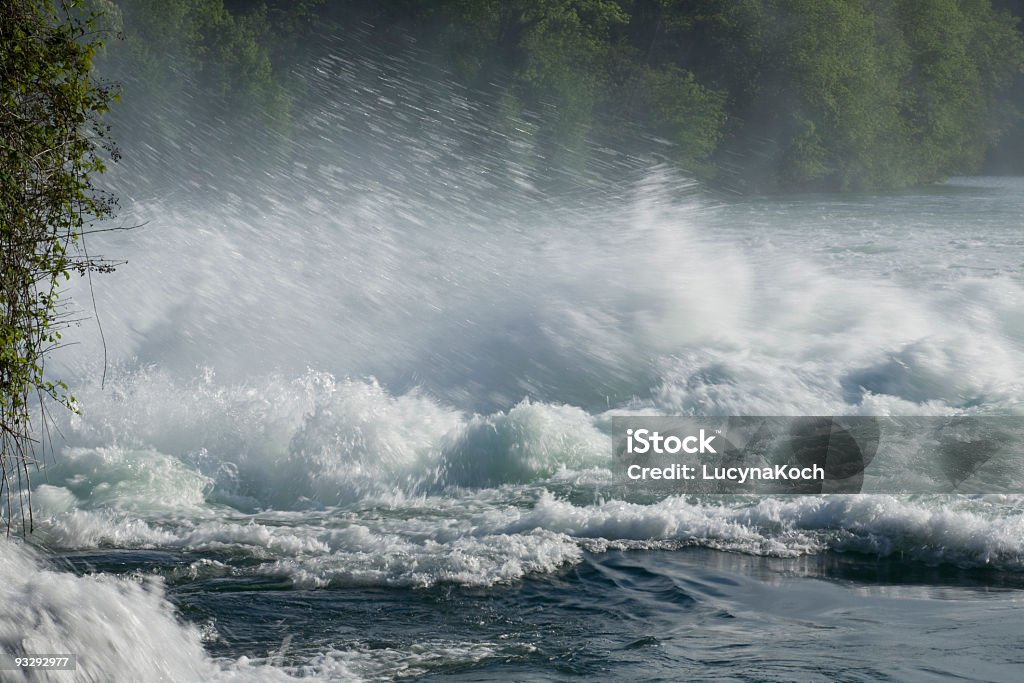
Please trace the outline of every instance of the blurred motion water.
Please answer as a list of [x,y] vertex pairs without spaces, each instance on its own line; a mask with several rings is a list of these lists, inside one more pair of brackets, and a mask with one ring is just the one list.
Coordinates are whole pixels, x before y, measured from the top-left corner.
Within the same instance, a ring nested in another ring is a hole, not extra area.
[[[480,164],[446,131],[471,129],[456,93],[430,98],[389,75],[338,77],[371,66],[343,60],[321,64],[308,78],[323,88],[344,87],[346,95],[307,125],[340,134],[359,124],[359,145],[325,139],[314,163],[273,172],[238,166],[249,190],[133,198],[128,215],[148,228],[95,237],[93,249],[128,259],[116,273],[93,282],[112,366],[101,389],[101,344],[94,325],[83,324],[49,366],[76,386],[83,413],[58,417],[63,440],[35,482],[36,550],[8,541],[0,564],[0,642],[32,652],[75,652],[81,680],[333,679],[562,680],[585,678],[633,680],[1019,680],[1024,548],[1024,501],[1012,496],[889,496],[648,499],[617,486],[610,470],[611,415],[1021,415],[1024,411],[1024,179],[964,178],[926,190],[885,196],[717,198],[665,168],[630,159],[617,182],[588,183],[558,200],[541,194],[518,169],[514,137]],[[402,116],[420,122],[415,136],[401,133]],[[69,292],[78,303],[89,301],[84,281]]]

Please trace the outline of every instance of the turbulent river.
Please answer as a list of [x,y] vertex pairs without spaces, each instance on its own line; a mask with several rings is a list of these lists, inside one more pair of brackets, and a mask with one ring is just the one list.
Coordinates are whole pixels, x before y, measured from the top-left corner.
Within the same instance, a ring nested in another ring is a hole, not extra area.
[[[731,497],[630,494],[610,471],[612,415],[1023,415],[1024,402],[1024,180],[999,178],[958,179],[924,190],[873,196],[718,198],[657,167],[612,191],[570,201],[477,209],[451,180],[450,195],[389,191],[386,184],[332,195],[328,167],[299,201],[263,178],[263,198],[171,196],[131,200],[130,216],[148,227],[94,239],[95,248],[128,261],[114,274],[93,279],[110,365],[101,382],[103,351],[94,322],[84,322],[50,366],[75,385],[82,415],[56,415],[55,451],[34,479],[35,533],[29,542],[5,541],[0,559],[0,641],[29,653],[77,653],[80,680],[499,680],[1020,680],[1024,626],[1024,499],[1009,495],[890,495]],[[70,294],[91,314],[88,289],[78,281]]]

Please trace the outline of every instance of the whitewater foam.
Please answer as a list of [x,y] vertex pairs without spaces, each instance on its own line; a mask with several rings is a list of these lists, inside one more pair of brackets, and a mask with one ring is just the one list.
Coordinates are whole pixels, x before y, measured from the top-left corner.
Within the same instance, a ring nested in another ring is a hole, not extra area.
[[[138,209],[160,218],[161,233],[118,236],[104,247],[131,262],[118,275],[97,281],[97,297],[115,362],[103,386],[80,359],[100,355],[83,328],[75,354],[53,364],[75,378],[83,414],[58,416],[64,439],[35,480],[38,528],[34,543],[56,552],[123,550],[167,552],[184,559],[142,583],[56,571],[21,548],[5,564],[9,596],[35,606],[18,616],[39,624],[40,641],[20,642],[25,627],[5,621],[4,648],[86,649],[100,636],[110,641],[82,671],[100,681],[110,671],[139,673],[150,649],[167,642],[166,676],[175,680],[259,677],[377,678],[430,669],[447,658],[476,662],[520,655],[505,644],[426,641],[409,649],[351,646],[250,660],[214,660],[204,653],[217,628],[185,625],[166,601],[161,584],[263,578],[301,589],[491,586],[570,571],[592,551],[702,548],[778,558],[840,553],[934,565],[1024,572],[1024,505],[1016,497],[886,496],[769,498],[650,496],[625,489],[611,473],[610,420],[614,415],[902,415],[1021,414],[1024,410],[1024,288],[1002,242],[957,244],[959,225],[941,222],[925,240],[915,241],[892,226],[883,206],[873,224],[863,223],[864,206],[851,216],[788,207],[776,218],[758,206],[702,207],[687,184],[657,172],[625,201],[532,217],[530,225],[462,203],[449,215],[419,205],[437,199],[384,188],[382,197],[334,207],[327,194],[295,199],[286,186],[266,187],[265,215],[255,219],[244,203],[211,207],[159,202]],[[150,633],[117,624],[133,620],[154,625]],[[74,601],[82,605],[82,617],[63,617]],[[54,595],[33,595],[34,586],[54,585]]]

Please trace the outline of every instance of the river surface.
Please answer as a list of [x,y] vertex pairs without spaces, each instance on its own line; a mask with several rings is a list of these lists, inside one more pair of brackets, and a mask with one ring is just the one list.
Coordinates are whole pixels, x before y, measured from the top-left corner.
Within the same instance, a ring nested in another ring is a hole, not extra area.
[[[130,200],[130,214],[147,228],[97,237],[93,248],[128,260],[115,274],[93,279],[110,362],[104,379],[96,324],[83,322],[51,365],[74,385],[82,415],[56,415],[55,451],[34,479],[35,532],[28,543],[7,540],[0,555],[0,643],[31,653],[77,653],[79,681],[315,680],[560,681],[590,680],[845,681],[1021,681],[1024,672],[1024,497],[1005,495],[691,496],[634,494],[611,472],[611,417],[621,415],[1024,415],[1024,179],[961,178],[927,189],[883,195],[722,198],[656,167],[620,187],[570,201],[517,206],[469,201],[453,180],[450,193],[387,191],[385,185],[331,193],[332,168],[322,168],[301,200],[270,178],[261,201],[176,195]],[[70,292],[88,312],[88,289],[77,281]]]

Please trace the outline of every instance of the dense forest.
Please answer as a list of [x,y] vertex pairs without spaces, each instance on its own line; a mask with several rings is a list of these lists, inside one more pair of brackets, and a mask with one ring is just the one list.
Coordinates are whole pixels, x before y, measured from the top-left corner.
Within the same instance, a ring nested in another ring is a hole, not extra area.
[[[874,190],[910,186],[987,168],[1002,172],[1021,171],[1024,49],[1019,21],[1022,3],[981,0],[460,0],[304,0],[94,0],[122,40],[110,41],[101,69],[125,87],[124,103],[114,115],[138,125],[122,127],[127,148],[136,136],[147,146],[166,147],[170,158],[189,145],[202,150],[196,120],[232,122],[215,139],[266,150],[269,134],[281,144],[300,133],[292,123],[297,111],[309,104],[294,67],[339,50],[390,56],[404,53],[419,70],[464,86],[482,126],[528,136],[537,172],[578,171],[593,163],[593,148],[608,148],[655,155],[710,183],[740,190]],[[238,122],[246,119],[254,125],[245,132]]]

